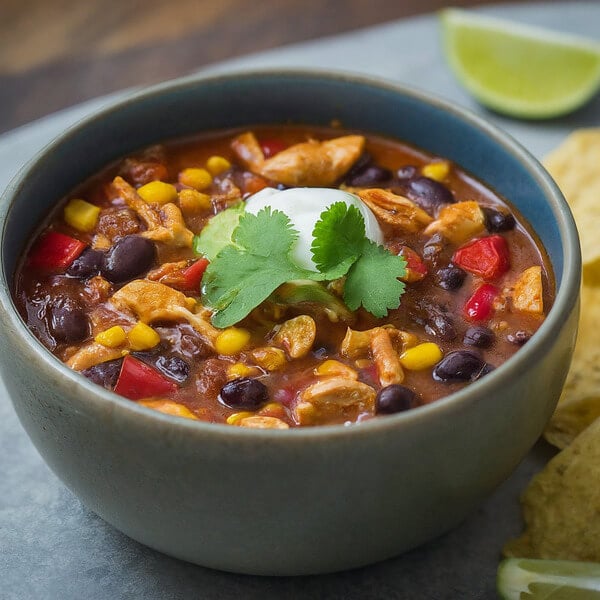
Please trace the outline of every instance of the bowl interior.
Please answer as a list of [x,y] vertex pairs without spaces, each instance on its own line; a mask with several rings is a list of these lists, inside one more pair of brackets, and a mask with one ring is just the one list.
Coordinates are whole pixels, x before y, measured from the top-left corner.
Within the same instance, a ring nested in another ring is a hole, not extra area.
[[550,257],[558,286],[563,276],[566,231],[564,225],[569,218],[568,211],[557,204],[548,203],[550,181],[541,170],[535,171],[531,157],[482,120],[418,92],[354,77],[296,72],[263,72],[203,79],[192,78],[158,86],[120,103],[77,125],[51,145],[27,174],[13,182],[6,193],[17,192],[4,224],[2,267],[10,282],[25,242],[55,203],[76,185],[116,158],[154,143],[207,130],[255,124],[292,122],[325,125],[337,118],[345,128],[355,128],[405,140],[428,151],[451,159],[516,205],[538,234]]

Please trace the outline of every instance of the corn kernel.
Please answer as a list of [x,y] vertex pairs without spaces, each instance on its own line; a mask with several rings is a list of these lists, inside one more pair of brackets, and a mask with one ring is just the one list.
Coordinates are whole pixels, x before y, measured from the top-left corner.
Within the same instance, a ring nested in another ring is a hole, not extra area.
[[211,198],[209,195],[190,188],[185,188],[180,191],[178,195],[180,209],[181,209],[184,215],[190,215],[212,208]]
[[174,202],[177,198],[177,189],[171,184],[160,181],[153,181],[146,184],[137,189],[138,195],[146,202],[152,204],[157,204],[162,205],[170,202]]
[[120,346],[125,342],[127,335],[121,326],[114,326],[97,334],[94,339],[98,343],[106,347],[113,348]]
[[97,223],[100,211],[99,207],[84,200],[80,199],[73,199],[68,202],[64,209],[64,219],[66,223],[78,231],[87,232],[92,231]]
[[207,161],[206,166],[208,170],[211,174],[216,176],[228,170],[231,166],[231,164],[225,157],[216,155],[210,157]]
[[438,345],[432,342],[425,342],[406,350],[399,358],[401,365],[407,369],[412,370],[422,370],[431,367],[440,361],[443,355],[442,351]]
[[240,362],[238,362],[229,366],[227,370],[227,376],[229,380],[245,377],[251,377],[260,374],[260,370],[255,367],[250,366]]
[[128,333],[127,335],[131,348],[135,351],[145,350],[155,347],[160,341],[160,336],[154,329],[142,322],[138,322]]
[[444,180],[448,177],[450,170],[450,163],[447,161],[436,161],[423,166],[421,170],[422,175],[429,178],[440,182]]
[[212,176],[206,169],[200,168],[187,168],[179,173],[179,182],[182,184],[200,191],[209,187],[212,182]]
[[147,399],[139,400],[137,403],[162,413],[175,416],[196,420],[199,418],[184,405],[173,401],[164,399],[149,398],[151,399]]
[[218,354],[225,355],[233,355],[239,353],[247,345],[250,340],[250,333],[246,330],[241,328],[231,327],[222,331],[217,337],[215,341],[215,348]]
[[237,425],[243,419],[254,415],[254,413],[246,411],[242,411],[244,412],[233,413],[226,419],[226,423],[230,425]]
[[358,379],[358,375],[356,371],[350,367],[339,361],[331,359],[328,359],[319,365],[314,371],[316,375],[323,376],[342,376],[349,379],[356,380]]

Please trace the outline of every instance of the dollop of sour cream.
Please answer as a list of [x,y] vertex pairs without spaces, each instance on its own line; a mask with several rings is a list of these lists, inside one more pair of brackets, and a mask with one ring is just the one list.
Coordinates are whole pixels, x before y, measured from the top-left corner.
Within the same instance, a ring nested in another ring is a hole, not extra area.
[[367,238],[378,244],[383,244],[383,234],[372,211],[364,204],[358,196],[342,190],[327,188],[292,188],[284,190],[279,190],[272,188],[266,188],[248,198],[245,205],[246,212],[256,214],[265,207],[269,207],[273,210],[279,210],[287,215],[299,236],[292,249],[292,259],[301,267],[312,270],[316,270],[316,266],[312,259],[311,247],[313,240],[312,232],[322,213],[335,202],[343,202],[348,206],[355,206],[360,212],[364,219]]

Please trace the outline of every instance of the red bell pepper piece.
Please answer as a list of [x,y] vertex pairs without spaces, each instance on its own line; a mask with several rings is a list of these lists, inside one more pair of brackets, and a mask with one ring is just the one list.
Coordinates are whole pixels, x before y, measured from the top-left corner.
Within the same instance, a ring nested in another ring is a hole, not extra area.
[[40,236],[30,250],[27,263],[30,267],[44,269],[67,269],[72,263],[82,252],[86,248],[86,244],[76,239],[64,234],[54,231],[48,231]]
[[130,355],[125,355],[119,376],[114,391],[118,394],[132,400],[164,395],[173,392],[177,389],[177,385],[156,370]]
[[492,235],[469,242],[457,250],[452,259],[453,263],[465,270],[486,279],[494,279],[507,272],[510,267],[509,249],[506,241],[501,235]]
[[285,144],[282,140],[276,139],[265,139],[260,141],[260,145],[265,158],[269,158],[287,148],[287,144]]
[[499,295],[499,289],[488,283],[480,285],[466,302],[464,308],[465,315],[468,319],[474,321],[480,321],[485,320],[490,317],[493,311],[494,300]]
[[209,263],[208,259],[204,258],[200,258],[182,271],[184,282],[184,289],[189,290],[199,290],[201,281],[204,273]]

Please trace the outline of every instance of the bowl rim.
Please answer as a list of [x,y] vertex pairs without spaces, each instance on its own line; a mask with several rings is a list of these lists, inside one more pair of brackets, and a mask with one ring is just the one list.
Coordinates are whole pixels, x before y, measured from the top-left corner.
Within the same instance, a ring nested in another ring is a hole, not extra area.
[[[50,376],[55,375],[60,387],[68,386],[79,402],[91,404],[97,410],[133,417],[143,426],[170,430],[172,436],[179,433],[187,438],[194,435],[253,443],[261,439],[274,443],[288,444],[323,441],[332,437],[354,437],[378,435],[391,429],[396,430],[436,418],[443,418],[501,387],[503,380],[518,376],[547,353],[568,315],[577,303],[581,278],[581,256],[578,234],[570,208],[555,182],[537,159],[509,134],[472,111],[436,95],[393,80],[338,70],[307,68],[261,68],[249,70],[189,75],[133,91],[125,97],[120,97],[73,124],[46,145],[18,171],[3,192],[0,201],[0,313],[25,345],[24,351]],[[96,385],[69,368],[44,347],[27,326],[16,309],[10,291],[10,279],[5,271],[3,258],[8,216],[26,179],[47,154],[67,143],[71,137],[89,125],[140,101],[164,94],[171,94],[204,84],[222,84],[230,81],[269,78],[275,80],[282,77],[289,78],[334,81],[376,89],[406,96],[448,113],[462,122],[480,131],[519,161],[544,193],[557,223],[563,249],[563,275],[552,306],[545,320],[528,343],[483,379],[433,402],[408,411],[366,420],[352,427],[341,424],[291,428],[287,430],[252,429],[177,417],[148,408]],[[14,405],[19,402],[9,394]]]

